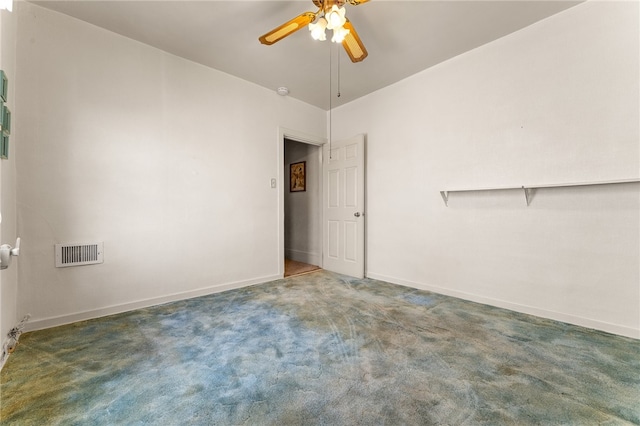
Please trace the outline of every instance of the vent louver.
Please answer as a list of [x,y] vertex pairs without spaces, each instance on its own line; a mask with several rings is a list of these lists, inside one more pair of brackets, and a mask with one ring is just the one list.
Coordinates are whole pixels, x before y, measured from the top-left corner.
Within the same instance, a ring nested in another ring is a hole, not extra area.
[[56,267],[62,267],[86,265],[103,263],[103,242],[96,242],[98,243],[76,244],[55,244]]

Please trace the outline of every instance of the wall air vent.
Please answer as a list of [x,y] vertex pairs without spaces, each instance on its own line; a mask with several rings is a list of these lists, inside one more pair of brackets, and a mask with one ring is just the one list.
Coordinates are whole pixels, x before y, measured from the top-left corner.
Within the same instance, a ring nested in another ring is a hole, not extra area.
[[76,244],[55,244],[56,267],[64,267],[86,265],[103,263],[103,242],[96,242],[98,243]]

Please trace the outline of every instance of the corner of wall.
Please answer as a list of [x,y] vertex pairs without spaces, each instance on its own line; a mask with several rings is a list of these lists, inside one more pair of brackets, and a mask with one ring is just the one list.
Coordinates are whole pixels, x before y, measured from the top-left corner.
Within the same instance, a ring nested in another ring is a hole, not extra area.
[[[0,242],[15,241],[17,225],[16,214],[15,156],[15,141],[17,132],[14,125],[10,138],[9,159],[0,160],[0,207],[2,216],[0,231]],[[13,113],[14,119],[16,114],[15,89],[16,67],[17,18],[19,4],[16,4],[13,13],[6,10],[0,11],[0,69],[4,70],[9,82],[6,104]],[[17,269],[15,264],[13,268],[3,270],[0,274],[0,341],[3,354],[0,360],[0,369],[6,360],[7,356],[4,352],[12,344],[9,335],[14,329],[18,319],[17,308]]]

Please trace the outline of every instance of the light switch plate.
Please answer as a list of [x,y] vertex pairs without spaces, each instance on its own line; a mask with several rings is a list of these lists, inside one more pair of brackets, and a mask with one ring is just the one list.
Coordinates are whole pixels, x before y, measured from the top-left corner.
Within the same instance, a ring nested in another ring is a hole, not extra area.
[[277,184],[276,178],[271,178],[270,184],[271,186],[271,188],[276,188],[276,182]]

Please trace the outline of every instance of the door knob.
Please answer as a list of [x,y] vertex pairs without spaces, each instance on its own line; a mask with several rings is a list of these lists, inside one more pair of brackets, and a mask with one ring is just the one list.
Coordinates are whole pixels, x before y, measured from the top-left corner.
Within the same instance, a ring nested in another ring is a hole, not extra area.
[[355,212],[357,213],[354,213],[355,218],[356,217],[360,217],[361,216],[360,212]]
[[20,238],[18,237],[16,241],[16,246],[12,248],[9,244],[5,244],[0,247],[0,269],[4,269],[8,268],[11,263],[11,258],[14,256],[18,256],[20,251]]

